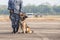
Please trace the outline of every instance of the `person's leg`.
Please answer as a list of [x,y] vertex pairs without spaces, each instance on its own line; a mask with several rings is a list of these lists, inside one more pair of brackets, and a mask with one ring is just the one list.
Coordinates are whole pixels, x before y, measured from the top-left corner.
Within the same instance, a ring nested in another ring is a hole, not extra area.
[[[13,32],[11,33],[17,33],[15,31],[15,27],[11,27],[13,28]],[[14,25],[13,24],[13,26],[14,26]]]
[[13,33],[16,33],[15,28],[15,18],[13,13],[11,16],[11,21],[12,25]]
[[16,26],[15,29],[17,33],[19,28],[19,23],[20,22],[16,21],[17,24],[14,25]]
[[12,21],[12,25],[13,33],[16,33],[15,28],[15,21]]
[[10,9],[10,19],[12,23],[13,34],[14,33],[16,33],[15,22],[15,16],[13,8],[11,11]]
[[12,8],[10,11],[9,9],[10,14],[9,17],[11,21],[11,16],[14,12],[14,10]]
[[19,26],[19,19],[20,21],[19,16],[18,14],[15,14],[15,28],[16,32],[18,32]]

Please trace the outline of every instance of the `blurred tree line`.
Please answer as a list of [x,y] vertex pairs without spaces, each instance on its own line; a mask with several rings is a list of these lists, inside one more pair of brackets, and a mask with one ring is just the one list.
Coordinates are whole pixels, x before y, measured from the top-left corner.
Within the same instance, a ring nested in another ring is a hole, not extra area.
[[[60,4],[59,6],[53,5],[55,6],[45,5],[37,5],[39,6],[33,5],[27,5],[23,7],[23,11],[27,13],[37,13],[47,15],[60,15]],[[7,11],[7,6],[5,5],[0,5],[0,14],[9,14],[8,9]]]

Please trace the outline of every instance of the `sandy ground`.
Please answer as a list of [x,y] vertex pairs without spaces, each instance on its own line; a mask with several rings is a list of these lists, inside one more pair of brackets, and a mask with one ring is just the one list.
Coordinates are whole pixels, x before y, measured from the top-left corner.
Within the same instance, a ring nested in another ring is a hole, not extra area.
[[21,29],[19,29],[19,33],[13,34],[11,33],[12,31],[11,23],[8,17],[6,16],[2,17],[0,17],[0,40],[60,40],[60,18],[58,17],[50,17],[46,18],[48,17],[43,18],[45,17],[41,18],[31,18],[25,19],[28,21],[26,21],[28,25],[28,27],[29,25],[32,31],[33,29],[33,33],[31,34],[23,34],[21,33]]
[[19,29],[19,33],[15,34],[10,33],[12,32],[11,23],[9,22],[0,22],[0,40],[60,40],[60,22],[48,22],[42,21],[44,22],[27,22],[27,23],[30,27],[32,31],[33,29],[34,33],[30,34],[24,34],[20,33],[21,29]]
[[[37,17],[27,18],[26,20],[31,22],[36,21],[34,22],[41,21],[60,21],[60,16],[45,16],[41,17]],[[0,20],[1,22],[5,22],[10,21],[9,16],[10,15],[0,15]]]

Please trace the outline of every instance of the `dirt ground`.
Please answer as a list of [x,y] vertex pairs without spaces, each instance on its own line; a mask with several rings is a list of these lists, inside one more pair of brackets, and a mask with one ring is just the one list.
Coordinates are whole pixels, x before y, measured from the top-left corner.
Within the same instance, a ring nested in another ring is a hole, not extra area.
[[[15,34],[10,33],[12,32],[11,22],[10,22],[8,17],[6,18],[5,19],[6,15],[4,18],[0,17],[1,21],[0,19],[0,40],[60,40],[60,18],[55,17],[51,18],[52,17],[48,18],[29,18],[25,19],[28,21],[26,21],[28,25],[28,27],[29,25],[32,31],[33,29],[33,33],[31,34],[27,33],[29,34],[23,34],[21,33],[21,29],[19,29],[19,32]],[[6,19],[7,19],[7,20],[6,21]]]
[[[60,21],[60,16],[44,16],[42,17],[35,17],[27,18],[26,21],[30,21],[31,22],[36,21],[34,22],[41,21]],[[0,15],[0,20],[1,22],[5,22],[10,21],[9,16],[10,15]]]

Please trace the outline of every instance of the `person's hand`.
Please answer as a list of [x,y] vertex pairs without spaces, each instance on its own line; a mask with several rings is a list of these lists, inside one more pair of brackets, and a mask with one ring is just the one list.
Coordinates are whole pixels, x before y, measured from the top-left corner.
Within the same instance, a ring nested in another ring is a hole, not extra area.
[[12,10],[10,10],[11,15],[13,13],[15,12]]
[[20,11],[20,16],[24,16],[25,15],[21,12]]

